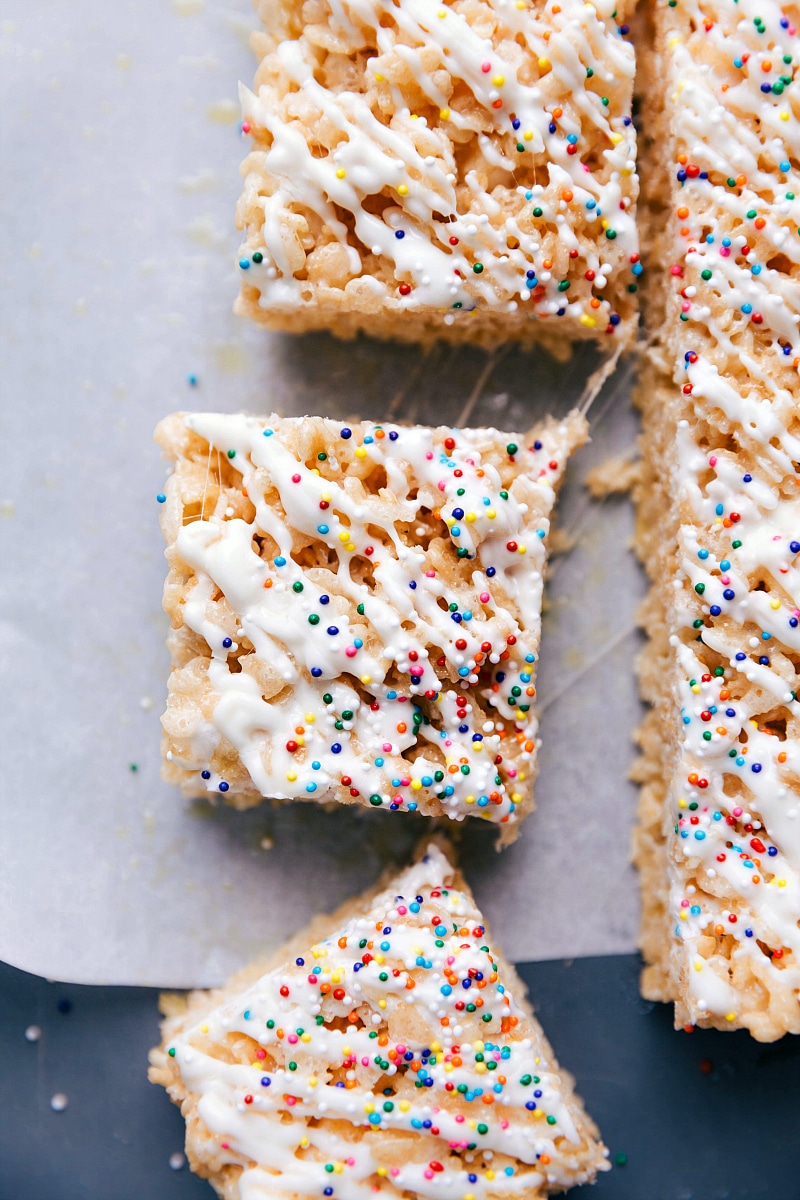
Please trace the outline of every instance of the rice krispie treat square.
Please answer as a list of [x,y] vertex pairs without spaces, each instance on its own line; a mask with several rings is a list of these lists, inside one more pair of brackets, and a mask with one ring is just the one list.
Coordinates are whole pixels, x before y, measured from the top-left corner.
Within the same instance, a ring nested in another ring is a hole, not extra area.
[[244,231],[238,311],[279,330],[327,329],[345,338],[362,329],[378,337],[425,341],[440,338],[495,344],[511,339],[542,340],[566,350],[568,339],[628,340],[635,330],[639,256],[634,212],[637,193],[635,132],[631,120],[634,57],[622,5],[574,0],[371,0],[261,0],[256,4],[264,29],[252,39],[259,61],[254,90],[241,89],[243,128],[254,140],[243,166],[244,185],[237,222]]
[[476,1200],[536,1199],[591,1180],[609,1166],[606,1150],[532,1013],[521,980],[497,952],[465,882],[433,843],[422,859],[375,893],[351,901],[332,917],[320,918],[265,964],[254,965],[219,991],[164,997],[163,1043],[151,1053],[150,1080],[164,1086],[186,1119],[186,1150],[192,1170],[207,1178],[224,1200],[271,1200],[275,1196],[364,1198],[474,1196]]
[[652,344],[641,385],[646,479],[640,491],[640,549],[655,584],[644,617],[652,639],[641,673],[654,709],[643,730],[642,805],[636,852],[643,880],[643,990],[649,998],[674,1001],[676,1024],[747,1030],[762,1042],[800,1031],[800,491],[800,240],[800,123],[793,82],[800,49],[794,11],[771,3],[754,7],[731,0],[684,0],[645,11],[651,26],[642,48],[647,87],[642,96],[647,190],[645,246],[657,292],[645,305]]
[[569,453],[585,439],[586,421],[575,413],[562,422],[546,421],[524,437],[488,430],[343,423],[326,419],[177,414],[160,423],[156,436],[176,466],[162,497],[162,525],[170,568],[163,601],[172,623],[172,669],[164,728],[165,776],[191,795],[206,792],[245,807],[265,797],[345,802],[461,819],[471,813],[502,824],[509,838],[530,807],[536,757],[535,678],[550,514]]

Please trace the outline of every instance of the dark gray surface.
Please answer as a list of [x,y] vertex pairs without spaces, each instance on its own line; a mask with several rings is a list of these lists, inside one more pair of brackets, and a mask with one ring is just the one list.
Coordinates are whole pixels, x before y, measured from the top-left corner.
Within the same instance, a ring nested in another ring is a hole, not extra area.
[[[643,1002],[637,992],[638,959],[633,955],[524,965],[520,970],[533,995],[538,1013],[562,1065],[574,1073],[587,1106],[600,1125],[612,1155],[624,1154],[628,1161],[602,1177],[593,1191],[570,1195],[595,1200],[795,1200],[800,1197],[800,1040],[789,1038],[769,1046],[758,1045],[744,1033],[674,1033],[668,1008]],[[183,1121],[164,1093],[146,1081],[147,1050],[158,1039],[155,990],[53,984],[0,963],[0,1200],[212,1200],[212,1189],[185,1169],[172,1171],[168,1158],[183,1146]],[[58,1091],[68,1095],[69,1105],[61,1114],[51,1111],[50,1098]],[[36,1044],[25,1041],[25,1028],[39,1024],[43,1035]]]

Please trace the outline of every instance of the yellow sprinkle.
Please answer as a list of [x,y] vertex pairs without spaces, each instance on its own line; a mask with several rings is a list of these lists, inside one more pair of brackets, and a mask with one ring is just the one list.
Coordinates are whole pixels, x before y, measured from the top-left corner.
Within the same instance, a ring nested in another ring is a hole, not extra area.
[[344,168],[340,168],[336,170],[336,177],[339,179],[344,179],[346,176],[346,172]]
[[684,810],[687,806],[687,802],[685,798],[681,797],[678,801],[678,807]]
[[422,784],[420,780],[414,779],[411,783],[411,788],[416,791],[421,790]]
[[617,145],[624,140],[622,134],[617,133],[612,134],[610,139],[612,144]]
[[310,1087],[314,1088],[318,1085],[318,1080],[315,1076],[311,1076],[308,1081]]
[[780,600],[776,599],[770,602],[770,607],[774,610],[780,609]]
[[382,1166],[378,1167],[376,1172],[378,1175],[383,1177],[388,1175],[388,1168]]
[[545,57],[540,57],[538,60],[538,66],[540,70],[544,70],[550,67],[550,61]]
[[309,1139],[307,1136],[303,1136],[300,1140],[299,1144],[300,1148],[306,1148],[309,1144]]
[[497,75],[493,77],[492,82],[495,87],[500,87],[504,85],[505,79],[503,75]]
[[[469,1192],[464,1194],[463,1200],[475,1200],[474,1194]],[[523,3],[518,3],[517,7],[519,8],[524,7]]]
[[453,527],[456,523],[455,517],[449,516],[445,518],[445,522],[449,527]]
[[374,960],[376,964],[381,965],[385,962],[385,957],[380,954],[375,956]]
[[353,552],[356,548],[354,543],[350,542],[349,542],[345,545],[345,549],[349,552]]
[[376,82],[380,82],[384,81],[384,77],[381,73],[376,73],[374,77],[376,81]]
[[445,1073],[452,1073],[453,1069],[454,1069],[451,1063],[445,1063],[444,1066]]
[[519,10],[524,10],[526,7],[524,0],[517,0],[516,7]]
[[467,796],[464,801],[468,804],[474,804],[475,802],[475,797],[473,796]]
[[407,1100],[403,1100],[399,1102],[398,1107],[402,1112],[408,1112],[411,1106]]
[[402,196],[407,195],[409,190],[407,184],[400,184],[397,188],[397,192]]
[[517,552],[523,556],[526,552],[526,546],[523,544],[518,546],[518,548]]
[[296,739],[298,746],[303,747],[304,745],[304,737],[301,735],[296,735]]
[[307,724],[313,724],[315,721],[315,715],[312,713],[306,713],[304,719]]
[[287,781],[292,782],[296,781],[297,775],[295,771],[291,771],[286,774]]
[[367,1101],[364,1106],[364,1111],[367,1115],[374,1113],[375,1110],[373,1102]]
[[475,513],[470,512],[466,514],[465,519],[467,523],[474,523],[477,519]]
[[587,327],[591,328],[595,327],[597,323],[595,319],[587,314],[583,314],[579,319],[581,324]]
[[410,115],[412,120],[416,120],[419,119],[418,116],[418,114],[412,114]]
[[514,803],[519,803],[522,799],[522,795],[518,792],[513,792],[511,798]]
[[485,1063],[476,1063],[474,1068],[476,1073],[481,1074],[486,1072],[486,1067]]
[[349,531],[342,531],[339,535],[339,540],[344,543],[350,541],[350,535]]
[[728,1022],[732,1022],[736,1020],[737,1013],[731,1012],[726,1014],[725,1018]]
[[366,685],[370,684],[372,682],[371,675],[362,675],[360,678],[362,683]]
[[785,879],[780,879],[782,880],[778,880],[778,886],[781,887],[785,887],[787,882]]
[[446,10],[439,10],[437,14],[438,19],[443,19],[445,18],[447,14]]
[[473,1050],[476,1052],[483,1052],[485,1048],[485,1044],[480,1040],[478,1040],[473,1043]]
[[382,999],[378,1001],[378,1007],[382,1009],[386,1009],[387,1005],[387,1004],[386,1000]]
[[523,134],[523,139],[528,141],[533,139],[533,130],[526,130]]
[[496,510],[493,508],[488,508],[486,511],[486,515],[488,519],[492,520],[496,518]]
[[703,967],[702,961],[696,961],[694,964],[694,968],[696,972],[702,971]]
[[362,459],[366,457],[367,453],[366,449],[363,447],[359,447],[356,451],[356,458]]
[[700,692],[700,685],[696,684],[694,684],[691,688],[692,692],[696,694]]
[[331,499],[331,494],[328,492],[321,492],[320,497],[322,501],[329,502]]
[[485,1176],[486,1179],[491,1180],[495,1180],[495,1172],[492,1170],[487,1170]]
[[343,1164],[339,1163],[334,1163],[334,1174],[341,1174],[343,1171]]
[[674,36],[668,40],[668,47],[671,48],[675,47],[677,45],[681,44],[681,37]]
[[789,120],[789,115],[788,111],[782,111],[779,115],[781,120],[785,122]]
[[440,112],[440,118],[443,120],[449,120],[451,114],[449,108],[443,108]]
[[441,1049],[441,1044],[437,1041],[432,1041],[430,1047],[430,1048],[434,1053],[438,1053]]
[[685,910],[682,910],[679,915],[680,919],[683,920],[687,920],[687,914]]
[[320,475],[320,472],[318,468],[312,468],[310,472],[318,476]]
[[311,1034],[305,1032],[301,1037],[301,1042],[307,1043],[311,1041]]

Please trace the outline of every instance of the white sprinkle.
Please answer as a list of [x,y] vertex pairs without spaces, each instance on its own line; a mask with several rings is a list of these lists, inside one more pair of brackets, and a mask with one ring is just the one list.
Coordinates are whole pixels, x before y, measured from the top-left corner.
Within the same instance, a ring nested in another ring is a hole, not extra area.
[[26,1028],[24,1036],[28,1042],[35,1043],[42,1037],[42,1030],[38,1025],[32,1024]]
[[68,1097],[63,1093],[56,1093],[51,1097],[50,1104],[51,1109],[55,1112],[61,1112],[65,1110],[68,1105]]
[[179,1171],[185,1166],[186,1160],[184,1154],[178,1151],[172,1154],[169,1159],[169,1166],[174,1171]]

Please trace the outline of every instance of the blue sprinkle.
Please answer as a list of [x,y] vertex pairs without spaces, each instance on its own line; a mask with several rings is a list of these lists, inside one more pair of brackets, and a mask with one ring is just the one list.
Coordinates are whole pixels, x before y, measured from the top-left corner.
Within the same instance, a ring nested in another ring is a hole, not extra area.
[[211,773],[207,770],[203,770],[201,773],[201,777],[205,780],[209,780]]
[[352,430],[346,427],[343,427],[340,432],[340,438],[347,440],[352,437]]
[[227,782],[223,781],[219,783],[219,789],[221,792],[225,792],[229,789],[229,785]]
[[405,236],[405,232],[402,230],[397,230],[395,233],[395,239],[402,240]]
[[156,497],[158,503],[163,504],[166,500],[166,495],[162,493],[158,493]]
[[250,260],[243,258],[239,260],[239,265],[242,270],[246,270],[250,268]]
[[342,747],[340,743],[333,743],[330,748],[333,754],[338,754],[342,752]]
[[704,840],[706,836],[705,832],[701,830],[696,830],[694,836],[696,840]]

